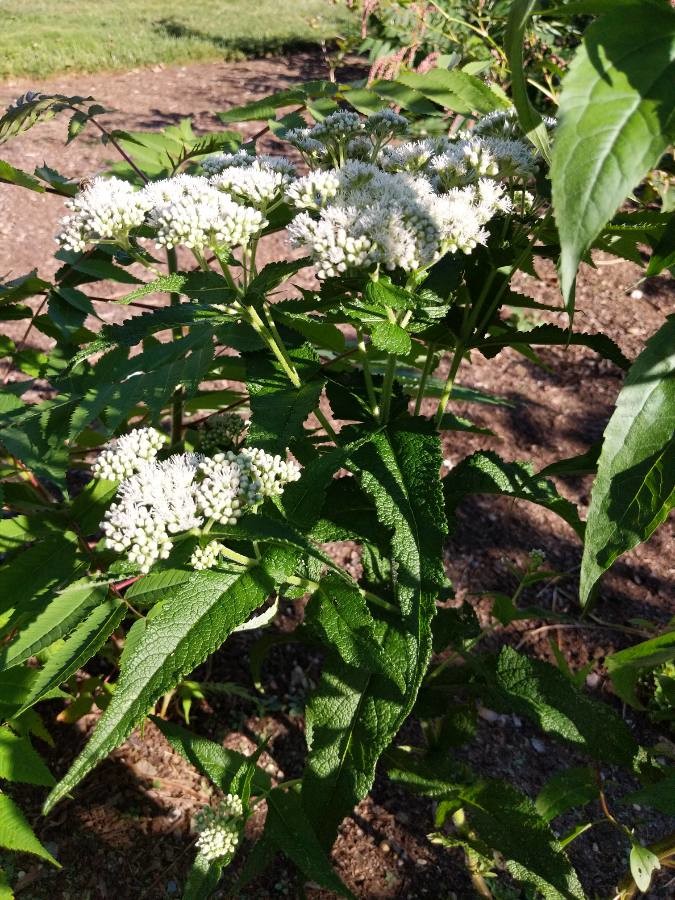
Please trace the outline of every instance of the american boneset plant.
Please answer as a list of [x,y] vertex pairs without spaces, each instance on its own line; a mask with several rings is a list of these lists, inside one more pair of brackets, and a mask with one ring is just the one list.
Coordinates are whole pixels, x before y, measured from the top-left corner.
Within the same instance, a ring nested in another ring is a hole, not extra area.
[[[625,368],[629,363],[610,339],[546,325],[521,333],[499,315],[503,306],[539,308],[511,288],[513,273],[531,269],[534,256],[558,256],[546,181],[549,133],[534,121],[530,143],[502,97],[468,74],[453,72],[439,101],[439,72],[428,82],[375,84],[369,91],[313,82],[224,115],[224,120],[268,119],[270,107],[309,109],[314,126],[294,111],[273,123],[293,159],[263,155],[228,132],[197,139],[185,124],[150,137],[103,130],[124,160],[81,189],[46,168],[31,176],[2,163],[4,180],[72,198],[59,234],[61,267],[52,284],[32,274],[3,287],[0,302],[22,315],[24,298],[44,293],[49,313],[30,320],[56,342],[46,359],[7,344],[8,358],[28,379],[7,386],[0,439],[5,451],[3,547],[11,555],[0,576],[6,718],[13,729],[104,646],[113,632],[126,635],[115,689],[87,745],[46,803],[50,809],[143,720],[150,709],[238,629],[266,626],[277,610],[272,598],[308,598],[304,629],[325,653],[321,681],[306,706],[307,761],[301,784],[257,785],[268,806],[264,836],[239,884],[256,872],[255,862],[281,849],[315,882],[347,894],[324,857],[342,820],[369,790],[381,755],[391,776],[440,801],[437,828],[451,817],[455,831],[435,838],[464,848],[478,887],[497,850],[514,876],[549,897],[583,897],[579,881],[547,822],[567,809],[553,789],[535,804],[509,785],[481,779],[454,766],[447,750],[474,728],[476,701],[525,716],[594,759],[575,795],[604,801],[601,766],[621,765],[655,781],[662,776],[610,706],[590,702],[562,671],[506,648],[496,657],[475,651],[482,632],[470,605],[451,609],[442,546],[460,500],[468,493],[502,493],[544,505],[584,534],[576,509],[530,467],[485,451],[466,458],[441,479],[441,433],[475,427],[447,410],[454,397],[468,397],[456,376],[473,351],[490,357],[509,346],[532,355],[537,344],[583,343]],[[42,115],[71,110],[71,137],[102,113],[89,99],[37,96],[20,102],[0,123],[0,135],[20,132]],[[102,279],[135,286],[117,302],[144,309],[141,315],[89,331],[92,298],[82,289]],[[333,562],[331,543],[356,542],[364,571],[357,581]],[[411,713],[424,724],[425,749],[390,746]],[[260,268],[260,247],[269,234],[286,230],[289,254]],[[210,890],[235,847],[221,841],[222,854],[197,864]],[[471,131],[448,135],[445,106],[477,118]],[[48,380],[52,394],[36,405],[20,399],[37,378]],[[222,791],[248,798],[224,762],[215,781]],[[95,475],[78,494],[66,477],[79,470]],[[146,310],[142,298],[168,292],[171,304]],[[501,622],[526,613],[501,601]],[[387,108],[392,97],[407,115]],[[451,650],[439,664],[431,654]]]

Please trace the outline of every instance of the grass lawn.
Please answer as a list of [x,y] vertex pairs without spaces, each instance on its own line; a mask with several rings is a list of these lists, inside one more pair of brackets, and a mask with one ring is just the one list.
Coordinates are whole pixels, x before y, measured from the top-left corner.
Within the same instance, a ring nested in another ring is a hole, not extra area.
[[0,79],[25,76],[43,77],[57,73],[125,69],[159,63],[175,63],[211,59],[231,59],[273,52],[296,42],[313,42],[334,36],[344,30],[348,20],[345,4],[321,0],[164,0],[0,0]]

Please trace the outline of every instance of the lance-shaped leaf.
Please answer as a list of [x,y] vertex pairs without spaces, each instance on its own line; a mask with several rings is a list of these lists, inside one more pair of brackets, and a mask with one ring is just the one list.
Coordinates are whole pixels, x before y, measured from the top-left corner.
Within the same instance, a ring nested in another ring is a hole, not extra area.
[[222,862],[208,860],[202,854],[198,854],[189,870],[181,900],[208,900],[213,894],[221,878],[223,866]]
[[254,794],[266,793],[271,787],[271,777],[262,769],[255,765],[255,761],[241,753],[224,747],[212,741],[188,731],[176,725],[153,716],[152,720],[172,746],[225,793],[229,792],[240,794],[243,783],[248,776],[252,763],[254,767],[251,785]]
[[494,708],[528,717],[547,733],[572,744],[592,757],[601,761],[631,767],[639,748],[628,727],[609,705],[591,700],[578,691],[562,671],[549,663],[527,657],[508,647],[504,647],[498,657],[488,697]]
[[456,508],[464,497],[473,494],[499,494],[525,500],[543,506],[563,518],[576,532],[579,536],[583,536],[583,524],[579,518],[575,505],[561,496],[552,481],[534,474],[531,464],[521,461],[507,462],[492,451],[479,451],[464,459],[447,474],[443,481],[446,509],[451,528],[454,523]]
[[620,14],[603,15],[586,29],[583,41],[563,81],[551,170],[553,205],[562,247],[560,267],[562,291],[570,310],[573,306],[574,281],[580,259],[622,202],[665,151],[675,136],[675,92],[672,87],[675,76],[675,10],[650,4],[648,13],[642,7],[621,9]]
[[650,340],[629,371],[614,412],[606,429],[588,516],[580,582],[580,597],[582,604],[587,604],[600,577],[619,556],[647,539],[666,518],[675,500],[675,315],[671,315],[663,326]]
[[19,664],[68,633],[86,617],[94,606],[101,604],[106,598],[108,591],[108,585],[95,585],[89,582],[80,582],[71,585],[55,597],[25,628],[21,629],[14,640],[0,649],[0,671]]
[[[117,598],[110,598],[95,607],[66,640],[49,658],[43,669],[38,672],[32,681],[27,695],[23,697],[21,707],[14,715],[19,715],[57,688],[88,661],[103,645],[122,620],[126,612],[126,606]],[[16,667],[9,670],[7,674],[18,671]]]
[[35,785],[50,786],[54,785],[54,778],[38,753],[27,738],[16,734],[3,725],[0,729],[0,778],[15,782],[22,782]]
[[126,738],[160,696],[201,663],[221,645],[234,628],[243,623],[254,610],[262,604],[275,586],[265,568],[265,555],[260,565],[242,573],[216,571],[196,573],[163,603],[157,614],[151,618],[120,675],[112,700],[96,727],[87,745],[66,775],[47,798],[46,809],[50,809],[82,779],[102,759]]
[[358,450],[348,463],[375,504],[379,520],[389,532],[395,592],[401,617],[389,617],[384,625],[381,645],[384,656],[400,665],[406,686],[402,692],[392,680],[362,667],[347,665],[336,653],[329,654],[323,669],[321,682],[307,709],[307,736],[310,752],[303,780],[302,795],[306,813],[325,846],[331,843],[338,823],[371,788],[378,758],[389,744],[413,706],[431,651],[431,626],[435,597],[443,584],[442,541],[447,530],[438,475],[441,463],[439,439],[416,420],[405,420],[401,428],[374,434],[371,441]]
[[21,810],[6,794],[0,792],[0,846],[13,851],[33,854],[48,861],[57,867],[61,867],[57,861],[47,850],[37,838]]

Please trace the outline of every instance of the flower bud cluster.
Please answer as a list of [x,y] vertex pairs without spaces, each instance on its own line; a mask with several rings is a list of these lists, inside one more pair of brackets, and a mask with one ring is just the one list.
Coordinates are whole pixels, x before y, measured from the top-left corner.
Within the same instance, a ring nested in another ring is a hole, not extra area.
[[228,453],[228,457],[235,460],[239,466],[247,472],[250,480],[249,492],[249,502],[256,504],[266,497],[278,496],[282,494],[286,484],[297,481],[301,476],[301,467],[293,461],[285,460],[279,455],[272,455],[259,448],[244,448],[236,456],[232,452]]
[[284,134],[285,140],[295,146],[310,165],[327,165],[340,166],[348,157],[368,161],[385,144],[396,136],[404,132],[408,124],[406,118],[389,109],[384,109],[376,112],[364,119],[357,113],[339,109],[311,127],[291,129]]
[[229,793],[217,808],[205,807],[195,818],[195,829],[198,834],[196,844],[199,854],[209,862],[221,861],[229,861],[233,855],[239,843],[243,824],[243,805],[240,798]]
[[285,191],[285,196],[289,203],[296,208],[318,210],[326,206],[327,202],[336,196],[340,187],[340,179],[335,170],[315,170],[306,175],[295,180]]
[[136,429],[114,441],[111,447],[103,450],[99,455],[92,467],[93,477],[115,481],[121,481],[130,477],[146,463],[154,459],[161,448],[168,441],[167,437],[152,427]]
[[246,421],[240,416],[235,413],[222,413],[207,419],[204,425],[200,446],[201,451],[205,454],[232,449],[235,447],[247,427]]
[[[156,560],[168,558],[174,536],[183,532],[198,531],[210,520],[233,526],[246,509],[256,506],[266,497],[281,494],[286,484],[300,478],[300,467],[295,463],[254,448],[235,452],[219,453],[212,457],[202,457],[195,454],[174,455],[160,462],[153,458],[133,457],[129,451],[125,457],[125,470],[134,472],[120,483],[115,501],[107,512],[101,526],[107,548],[127,555],[128,561],[142,572],[147,572]],[[132,433],[127,436],[129,447],[137,445],[147,457],[147,436]],[[198,554],[192,562],[200,562],[199,569],[215,564],[214,547],[204,560]],[[107,471],[108,462],[98,468]]]
[[208,177],[218,175],[228,168],[245,168],[258,166],[276,171],[291,177],[295,175],[295,167],[292,162],[285,157],[267,155],[263,154],[255,155],[243,149],[241,149],[234,153],[219,153],[206,158],[201,164]]
[[92,181],[90,186],[65,203],[74,214],[61,219],[61,230],[56,239],[64,249],[79,252],[84,250],[88,244],[95,242],[115,242],[124,243],[130,230],[138,227],[144,222],[146,207],[142,193],[129,183],[115,177],[108,179],[98,177]]
[[210,542],[204,547],[197,547],[191,556],[189,565],[196,570],[201,571],[210,569],[215,566],[222,551],[225,549],[223,544],[215,540]]

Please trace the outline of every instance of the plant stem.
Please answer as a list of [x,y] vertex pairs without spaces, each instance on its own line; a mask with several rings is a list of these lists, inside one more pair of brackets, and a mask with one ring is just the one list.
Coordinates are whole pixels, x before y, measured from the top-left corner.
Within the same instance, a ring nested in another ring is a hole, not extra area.
[[[184,390],[182,385],[178,385],[174,391],[172,402],[171,425],[171,448],[177,448],[182,442],[182,433]],[[168,272],[172,273],[177,272],[177,258],[175,249],[171,248],[166,250]],[[177,306],[180,302],[180,295],[177,293],[170,293],[170,306]],[[182,332],[180,328],[175,328],[172,332],[174,340],[182,337]]]
[[380,410],[375,391],[368,359],[367,354],[367,350],[361,330],[357,330],[357,347],[362,365],[365,383],[373,417],[379,420]]
[[451,396],[456,376],[462,361],[465,350],[464,344],[459,340],[455,348],[450,368],[443,391],[438,406],[436,416],[436,426],[439,427]]
[[425,363],[420,380],[415,404],[414,415],[420,415],[421,405],[423,401],[427,383],[432,371],[435,353],[435,346],[432,342],[428,348]]
[[220,554],[248,568],[252,568],[258,564],[257,560],[239,553],[221,544]]
[[381,395],[380,423],[388,422],[391,403],[391,398],[397,359],[396,355],[388,355],[382,387]]

